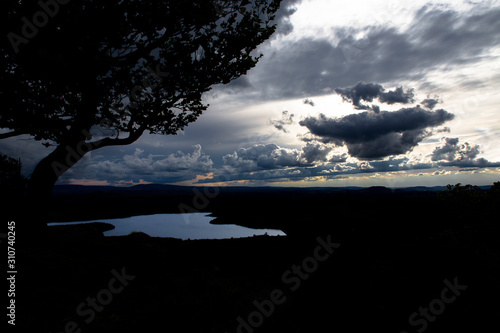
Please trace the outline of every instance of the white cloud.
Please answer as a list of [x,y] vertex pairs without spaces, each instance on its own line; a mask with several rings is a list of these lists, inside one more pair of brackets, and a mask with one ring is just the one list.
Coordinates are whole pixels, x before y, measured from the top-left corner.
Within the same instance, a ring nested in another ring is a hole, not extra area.
[[202,152],[201,145],[195,145],[192,153],[185,153],[180,151],[166,155],[156,155],[148,154],[147,157],[143,157],[145,151],[137,147],[132,155],[126,155],[119,161],[101,160],[76,166],[71,169],[65,174],[61,180],[63,183],[65,179],[74,178],[86,178],[98,180],[108,180],[116,182],[123,180],[131,180],[136,182],[143,181],[163,183],[195,179],[199,175],[203,175],[212,172],[213,163],[210,157]]

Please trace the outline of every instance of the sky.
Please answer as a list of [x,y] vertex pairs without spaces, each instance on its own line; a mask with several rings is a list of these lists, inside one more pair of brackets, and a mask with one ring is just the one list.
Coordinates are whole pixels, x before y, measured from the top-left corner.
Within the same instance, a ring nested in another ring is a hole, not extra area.
[[[487,185],[500,180],[500,108],[500,1],[478,1],[446,0],[441,1],[337,0],[285,0],[280,11],[277,33],[257,49],[263,56],[259,63],[245,75],[227,85],[216,86],[203,97],[210,106],[200,118],[175,136],[144,135],[133,145],[101,148],[88,154],[58,180],[58,184],[114,185],[125,186],[143,183],[158,183],[188,185],[307,186],[438,186],[457,183]],[[51,151],[27,137],[18,137],[0,141],[0,150],[12,157],[22,158],[24,175],[29,176],[37,162]]]

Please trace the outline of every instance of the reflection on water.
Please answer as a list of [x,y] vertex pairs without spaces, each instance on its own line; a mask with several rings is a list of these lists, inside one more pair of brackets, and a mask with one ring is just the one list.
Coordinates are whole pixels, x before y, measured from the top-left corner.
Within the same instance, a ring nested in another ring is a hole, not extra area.
[[49,226],[56,225],[98,222],[105,222],[114,225],[116,229],[104,232],[104,236],[118,236],[127,235],[134,231],[140,231],[154,237],[169,237],[185,239],[215,239],[249,237],[255,235],[262,235],[267,234],[271,236],[280,235],[285,235],[281,230],[269,229],[252,229],[234,225],[217,225],[208,223],[215,218],[208,216],[208,213],[185,213],[181,214],[162,214],[135,216],[126,218],[112,219],[105,219],[83,222],[61,223],[50,223]]

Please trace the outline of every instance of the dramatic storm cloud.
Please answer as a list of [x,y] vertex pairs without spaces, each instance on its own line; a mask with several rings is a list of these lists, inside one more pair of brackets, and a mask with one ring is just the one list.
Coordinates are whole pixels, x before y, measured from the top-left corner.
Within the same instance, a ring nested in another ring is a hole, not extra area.
[[[335,92],[341,96],[344,101],[352,103],[357,110],[371,110],[372,108],[361,103],[361,101],[369,102],[373,102],[374,99],[379,99],[380,102],[391,105],[396,103],[405,104],[414,103],[414,93],[412,89],[406,91],[401,87],[397,88],[394,90],[386,92],[382,85],[378,84],[359,82],[354,87],[340,88],[335,89]],[[381,110],[377,107],[373,107],[373,110],[378,113]]]
[[368,141],[357,143],[347,143],[348,150],[350,155],[359,159],[366,160],[380,159],[388,156],[405,154],[409,152],[429,135],[430,133],[424,130],[412,130],[399,133],[389,133]]
[[[313,136],[324,143],[333,143],[338,146],[346,145],[351,156],[363,160],[379,159],[390,156],[404,154],[410,151],[433,132],[427,128],[433,128],[453,119],[454,115],[442,109],[434,111],[424,109],[419,106],[411,108],[405,108],[393,112],[385,111],[381,112],[378,106],[371,107],[361,104],[361,101],[371,102],[376,99],[383,103],[390,105],[398,103],[407,104],[414,102],[414,93],[412,89],[405,90],[401,87],[388,91],[380,84],[360,82],[353,87],[339,88],[335,90],[344,101],[352,103],[355,109],[375,111],[348,115],[341,118],[329,118],[322,113],[317,117],[308,117],[299,123],[302,126],[306,127]],[[434,104],[429,100],[426,104]]]
[[442,109],[434,111],[426,110],[417,106],[412,108],[405,108],[393,112],[383,111],[378,113],[366,112],[352,114],[339,118],[329,118],[323,114],[317,117],[308,117],[300,122],[300,125],[306,127],[310,133],[325,143],[333,143],[339,146],[346,145],[351,156],[361,159],[378,159],[389,156],[407,153],[431,133],[427,129],[439,126],[453,119],[454,115]]

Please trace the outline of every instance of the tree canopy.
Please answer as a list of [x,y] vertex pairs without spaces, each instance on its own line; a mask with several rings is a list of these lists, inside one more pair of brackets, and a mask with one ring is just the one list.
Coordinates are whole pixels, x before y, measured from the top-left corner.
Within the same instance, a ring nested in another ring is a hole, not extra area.
[[58,0],[25,1],[5,0],[0,6],[0,27],[2,34],[0,68],[0,100],[2,107],[0,122],[0,139],[27,134],[46,145],[57,147],[35,169],[32,178],[53,173],[49,182],[53,185],[59,176],[89,151],[107,146],[129,144],[135,141],[145,132],[156,134],[174,134],[196,119],[208,107],[202,103],[202,95],[214,85],[228,83],[254,67],[261,56],[253,53],[257,46],[270,37],[276,29],[273,20],[281,0],[168,0],[156,1],[114,0],[106,1],[84,0],[80,1]]

